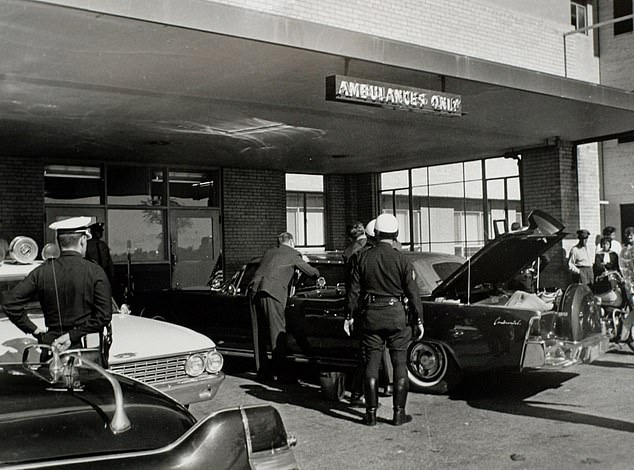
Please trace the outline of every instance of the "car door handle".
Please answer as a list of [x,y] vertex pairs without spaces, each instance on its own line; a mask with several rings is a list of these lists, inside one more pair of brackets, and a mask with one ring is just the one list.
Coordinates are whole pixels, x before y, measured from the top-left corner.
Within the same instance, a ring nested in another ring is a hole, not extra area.
[[451,335],[455,338],[461,337],[464,335],[464,331],[460,329],[450,329],[449,331]]

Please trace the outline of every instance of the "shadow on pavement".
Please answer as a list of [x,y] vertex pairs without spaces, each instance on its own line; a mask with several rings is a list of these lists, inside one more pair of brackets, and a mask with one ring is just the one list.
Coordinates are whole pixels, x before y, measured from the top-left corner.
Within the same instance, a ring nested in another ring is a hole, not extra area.
[[336,401],[326,398],[321,391],[318,373],[307,365],[300,365],[294,370],[300,382],[283,383],[266,380],[258,380],[251,364],[252,360],[232,360],[224,369],[224,373],[252,381],[254,384],[246,384],[239,386],[248,394],[258,399],[281,404],[287,404],[314,410],[334,418],[356,423],[361,423],[364,416],[365,409],[351,407],[347,401]]
[[[362,419],[364,410],[351,407],[345,402],[339,402],[326,399],[322,394],[318,385],[312,384],[305,382],[285,384],[273,383],[257,383],[241,386],[247,393],[259,399],[282,404],[287,404],[314,410],[330,417],[347,421],[359,423]],[[243,378],[251,378],[246,375]]]
[[[577,407],[577,405],[528,400],[530,397],[547,390],[561,387],[563,383],[577,376],[579,374],[564,372],[546,372],[521,375],[513,374],[504,374],[495,376],[491,374],[485,374],[467,379],[462,386],[450,394],[450,399],[464,401],[474,408],[488,410],[508,414],[576,424],[584,424],[609,429],[634,433],[634,423],[617,419],[607,418],[569,410],[561,410],[553,407]],[[631,368],[631,365],[615,363],[615,367],[622,367]],[[595,361],[592,365],[602,365],[600,361]],[[605,367],[612,367],[610,360]]]

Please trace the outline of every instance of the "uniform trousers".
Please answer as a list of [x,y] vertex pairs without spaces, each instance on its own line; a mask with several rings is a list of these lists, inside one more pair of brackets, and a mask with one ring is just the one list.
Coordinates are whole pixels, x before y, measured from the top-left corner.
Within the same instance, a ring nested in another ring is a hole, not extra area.
[[380,364],[384,348],[386,344],[389,351],[393,369],[393,380],[395,384],[401,379],[407,379],[408,375],[406,362],[407,356],[407,349],[410,343],[412,335],[411,328],[407,326],[400,328],[396,328],[392,327],[383,329],[365,330],[362,343],[366,364],[365,373],[365,380],[372,379],[378,380]]

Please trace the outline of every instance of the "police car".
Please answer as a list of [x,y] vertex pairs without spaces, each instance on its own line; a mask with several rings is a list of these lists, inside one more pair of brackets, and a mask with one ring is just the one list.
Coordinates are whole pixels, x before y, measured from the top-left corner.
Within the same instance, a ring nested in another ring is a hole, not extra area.
[[[185,327],[147,318],[133,316],[126,305],[119,307],[113,300],[113,313],[111,325],[112,343],[109,352],[109,366],[111,370],[133,378],[161,390],[184,405],[209,400],[215,396],[224,379],[222,355],[216,350],[216,345],[210,338]],[[20,363],[26,346],[36,343],[35,339],[19,330],[0,310],[0,363]],[[5,293],[43,262],[33,260],[32,256],[18,256],[3,260],[0,256],[0,304]],[[44,326],[44,321],[39,302],[33,302],[27,306],[30,319],[38,326]],[[89,338],[87,346],[95,348],[98,344],[98,338]],[[34,243],[22,237],[16,245]],[[18,258],[28,263],[18,262],[13,258]]]

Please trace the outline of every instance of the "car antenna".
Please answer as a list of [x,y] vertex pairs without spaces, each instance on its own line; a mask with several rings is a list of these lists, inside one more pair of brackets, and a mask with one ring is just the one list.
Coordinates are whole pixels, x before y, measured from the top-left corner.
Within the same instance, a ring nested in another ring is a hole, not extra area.
[[467,305],[470,305],[470,301],[471,281],[471,257],[469,257],[467,261],[468,265],[468,276],[467,295]]

